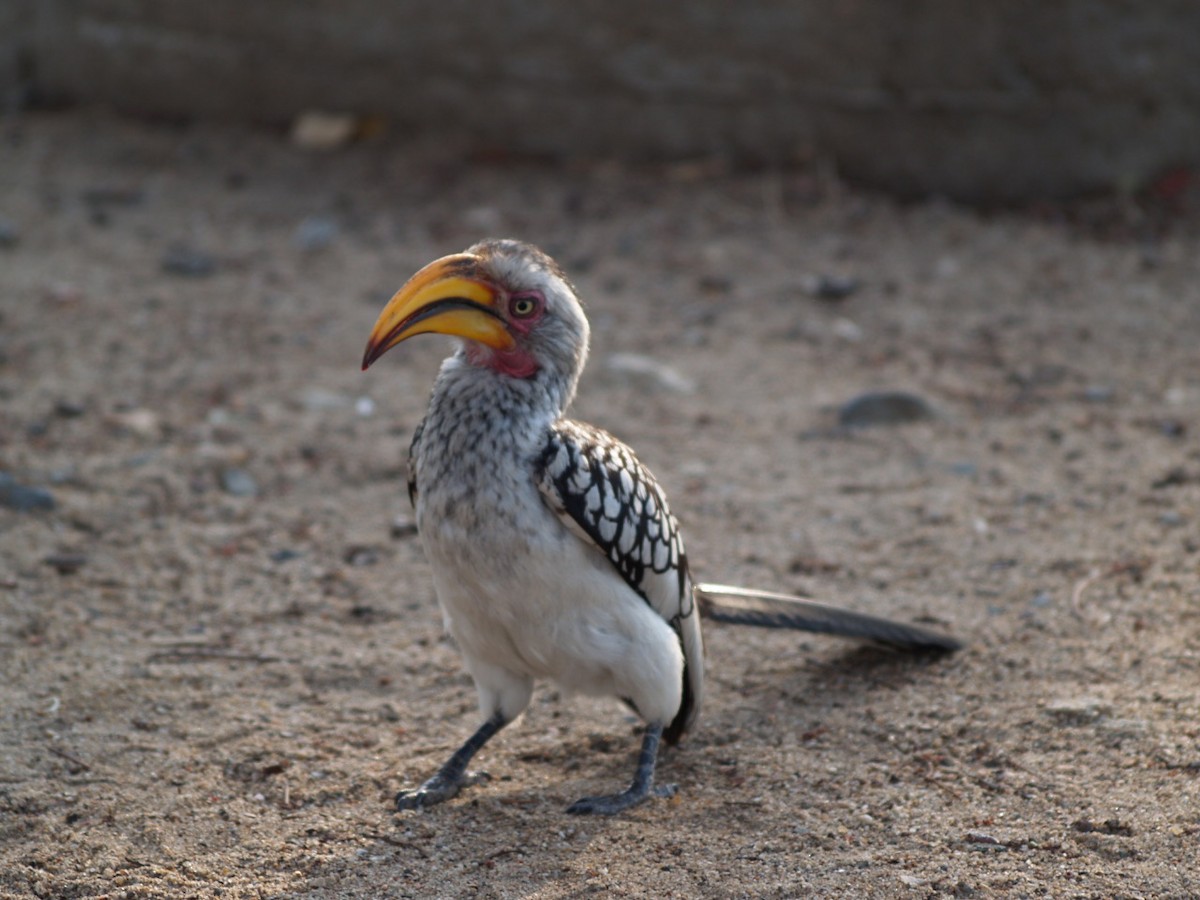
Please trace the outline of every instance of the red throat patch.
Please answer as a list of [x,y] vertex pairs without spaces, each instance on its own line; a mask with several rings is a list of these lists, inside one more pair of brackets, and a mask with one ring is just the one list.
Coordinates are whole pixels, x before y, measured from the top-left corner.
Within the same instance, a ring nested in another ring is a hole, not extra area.
[[467,346],[467,358],[472,365],[486,367],[501,374],[517,378],[529,378],[536,374],[540,367],[534,357],[518,347],[507,351],[496,351],[470,341]]

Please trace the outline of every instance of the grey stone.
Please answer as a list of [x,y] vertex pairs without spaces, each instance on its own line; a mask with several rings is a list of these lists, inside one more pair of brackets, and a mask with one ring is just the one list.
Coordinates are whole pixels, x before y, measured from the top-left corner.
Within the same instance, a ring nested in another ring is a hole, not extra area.
[[61,575],[67,575],[74,574],[88,562],[87,556],[81,553],[67,552],[62,552],[49,555],[43,559],[44,563],[53,568]]
[[46,511],[53,510],[56,504],[53,494],[47,490],[41,488],[31,487],[20,484],[9,474],[0,472],[0,504],[17,512]]
[[201,278],[211,276],[216,272],[217,266],[215,258],[207,253],[185,245],[171,245],[163,255],[160,262],[162,270],[166,273],[183,277]]
[[860,393],[839,408],[839,424],[844,427],[855,428],[898,425],[936,418],[936,413],[930,404],[921,397],[912,393],[893,391]]
[[849,276],[844,276],[825,274],[818,274],[807,277],[801,281],[801,289],[812,298],[833,302],[845,300],[860,289],[861,285],[859,279]]
[[697,389],[694,381],[671,367],[651,357],[633,353],[616,353],[610,355],[605,362],[607,371],[616,375],[643,390],[651,390],[682,394],[691,394]]
[[19,243],[20,237],[20,231],[17,225],[11,220],[0,215],[0,248],[9,248],[14,247]]
[[295,247],[305,253],[311,253],[324,249],[334,242],[339,234],[339,227],[336,221],[327,216],[319,215],[313,215],[307,217],[300,222],[293,233],[292,242]]
[[1057,699],[1047,704],[1045,708],[1045,713],[1061,725],[1080,725],[1091,724],[1102,718],[1111,714],[1113,708],[1100,698],[1086,697],[1072,697]]
[[235,496],[249,497],[256,496],[259,492],[259,488],[254,478],[245,470],[237,468],[223,469],[220,475],[221,487],[228,493]]

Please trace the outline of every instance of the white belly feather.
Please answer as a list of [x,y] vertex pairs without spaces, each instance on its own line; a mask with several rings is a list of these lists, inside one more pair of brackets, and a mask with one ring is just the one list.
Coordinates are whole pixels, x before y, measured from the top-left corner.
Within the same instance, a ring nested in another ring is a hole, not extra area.
[[[642,716],[652,721],[669,721],[680,705],[683,658],[676,635],[662,618],[618,576],[601,553],[567,530],[544,504],[534,484],[492,472],[509,483],[503,515],[487,508],[489,497],[477,496],[476,516],[422,516],[422,535],[447,625],[478,681],[484,681],[495,668],[511,676],[551,679],[565,689],[591,695],[611,695],[631,700]],[[419,507],[439,502],[435,496],[420,498]]]

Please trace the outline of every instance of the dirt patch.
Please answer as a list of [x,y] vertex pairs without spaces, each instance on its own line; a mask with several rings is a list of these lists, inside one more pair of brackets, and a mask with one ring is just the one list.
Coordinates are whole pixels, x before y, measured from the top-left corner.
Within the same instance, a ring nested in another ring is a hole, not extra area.
[[[640,172],[455,162],[436,146],[361,146],[330,154],[305,154],[270,134],[143,126],[76,112],[7,122],[0,160],[0,471],[42,500],[0,506],[0,895],[24,897],[735,896],[1196,896],[1200,834],[1200,450],[1200,239],[1189,223],[1133,239],[1015,214],[982,215],[935,204],[904,207],[796,173],[735,176],[699,166]],[[428,571],[408,522],[401,463],[445,343],[417,340],[363,376],[357,363],[380,304],[417,266],[487,235],[519,235],[556,255],[589,303],[594,349],[574,413],[625,438],[665,484],[700,578],[785,590],[948,627],[971,645],[956,657],[924,663],[821,638],[710,626],[711,697],[696,736],[662,758],[661,772],[681,793],[607,822],[565,817],[566,804],[627,779],[636,748],[635,725],[619,704],[561,697],[544,685],[525,718],[481,754],[492,781],[429,813],[394,815],[393,793],[424,778],[475,725],[474,692],[441,628]],[[836,408],[866,389],[907,390],[937,412],[912,424],[844,431]]]

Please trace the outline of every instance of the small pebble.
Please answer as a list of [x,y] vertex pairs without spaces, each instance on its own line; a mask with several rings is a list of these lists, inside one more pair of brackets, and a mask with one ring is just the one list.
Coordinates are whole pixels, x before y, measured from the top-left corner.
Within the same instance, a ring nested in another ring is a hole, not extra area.
[[470,208],[463,213],[463,220],[465,225],[472,230],[482,234],[496,232],[504,230],[504,218],[502,212],[496,207],[484,205]]
[[311,215],[302,220],[296,228],[292,236],[292,242],[295,247],[305,253],[312,253],[326,248],[336,240],[339,234],[339,227],[336,221],[330,217],[322,215]]
[[76,418],[82,416],[86,411],[86,407],[83,403],[72,400],[63,399],[56,402],[54,409],[55,414],[62,418]]
[[1086,388],[1083,393],[1083,398],[1086,402],[1093,403],[1109,403],[1114,400],[1116,392],[1112,386],[1104,385],[1093,385]]
[[966,843],[998,846],[1003,846],[1001,841],[997,838],[989,833],[978,831],[968,831],[965,836]]
[[16,246],[20,240],[20,232],[16,224],[12,221],[4,217],[0,217],[0,248],[11,248]]
[[156,413],[150,409],[142,408],[134,408],[114,413],[109,416],[109,421],[120,429],[142,438],[153,439],[160,437],[162,432],[160,421]]
[[801,289],[808,295],[816,299],[833,302],[840,301],[846,299],[858,291],[861,286],[860,280],[854,277],[824,274],[818,274],[805,277],[801,282]]
[[84,301],[86,295],[81,288],[70,282],[57,281],[45,285],[42,289],[42,295],[48,302],[64,308],[76,307]]
[[706,274],[700,276],[697,282],[697,286],[703,293],[723,295],[731,292],[734,286],[732,279],[723,275]]
[[1072,829],[1079,833],[1096,833],[1126,837],[1134,837],[1134,831],[1132,827],[1115,818],[1108,819],[1101,823],[1094,822],[1086,818],[1082,818],[1072,823]]
[[1097,724],[1097,728],[1108,737],[1116,741],[1135,739],[1145,736],[1149,730],[1149,725],[1146,720],[1133,718],[1122,718],[1118,719],[1102,719]]
[[1157,490],[1184,486],[1200,479],[1200,478],[1182,467],[1173,467],[1162,476],[1151,483],[1151,488]]
[[856,343],[861,341],[864,336],[863,330],[858,324],[851,320],[843,317],[839,317],[831,324],[831,330],[834,335],[840,339],[852,343]]
[[851,399],[839,408],[839,424],[844,427],[868,427],[897,425],[935,418],[936,413],[929,403],[919,396],[904,392],[868,392]]
[[18,512],[24,512],[44,510],[53,510],[56,504],[53,495],[45,489],[25,486],[20,484],[10,475],[0,472],[0,504]]
[[43,563],[52,567],[61,575],[72,575],[85,565],[88,560],[86,556],[80,553],[63,552],[49,555],[43,559]]
[[209,277],[215,273],[217,266],[215,258],[209,254],[191,247],[179,244],[170,246],[160,260],[161,267],[164,272],[182,277],[191,277],[196,278]]
[[222,488],[228,493],[235,496],[249,497],[258,495],[259,490],[258,485],[252,476],[243,469],[230,468],[222,470],[220,477]]
[[303,555],[298,551],[286,547],[270,552],[269,557],[273,563],[284,563],[301,557]]
[[315,412],[338,409],[353,405],[355,400],[347,396],[320,388],[310,388],[303,392],[299,400],[306,410]]
[[1167,419],[1159,422],[1159,430],[1165,436],[1171,438],[1181,438],[1187,435],[1187,427],[1185,423],[1177,419]]
[[352,566],[369,566],[377,564],[380,558],[378,549],[370,546],[360,545],[348,547],[343,555],[343,561]]
[[336,149],[350,142],[354,137],[358,127],[358,119],[352,114],[310,110],[302,113],[293,121],[290,136],[292,143],[302,149],[325,151]]
[[609,371],[625,377],[642,387],[681,394],[692,394],[696,388],[695,382],[672,368],[648,356],[630,353],[617,353],[607,357],[606,366]]
[[1045,708],[1045,713],[1061,724],[1068,725],[1078,725],[1089,724],[1111,713],[1111,707],[1101,700],[1093,697],[1081,697],[1060,699],[1048,703]]
[[410,517],[402,515],[397,515],[392,521],[390,528],[390,536],[394,539],[401,539],[411,537],[418,534],[418,530],[416,522]]

